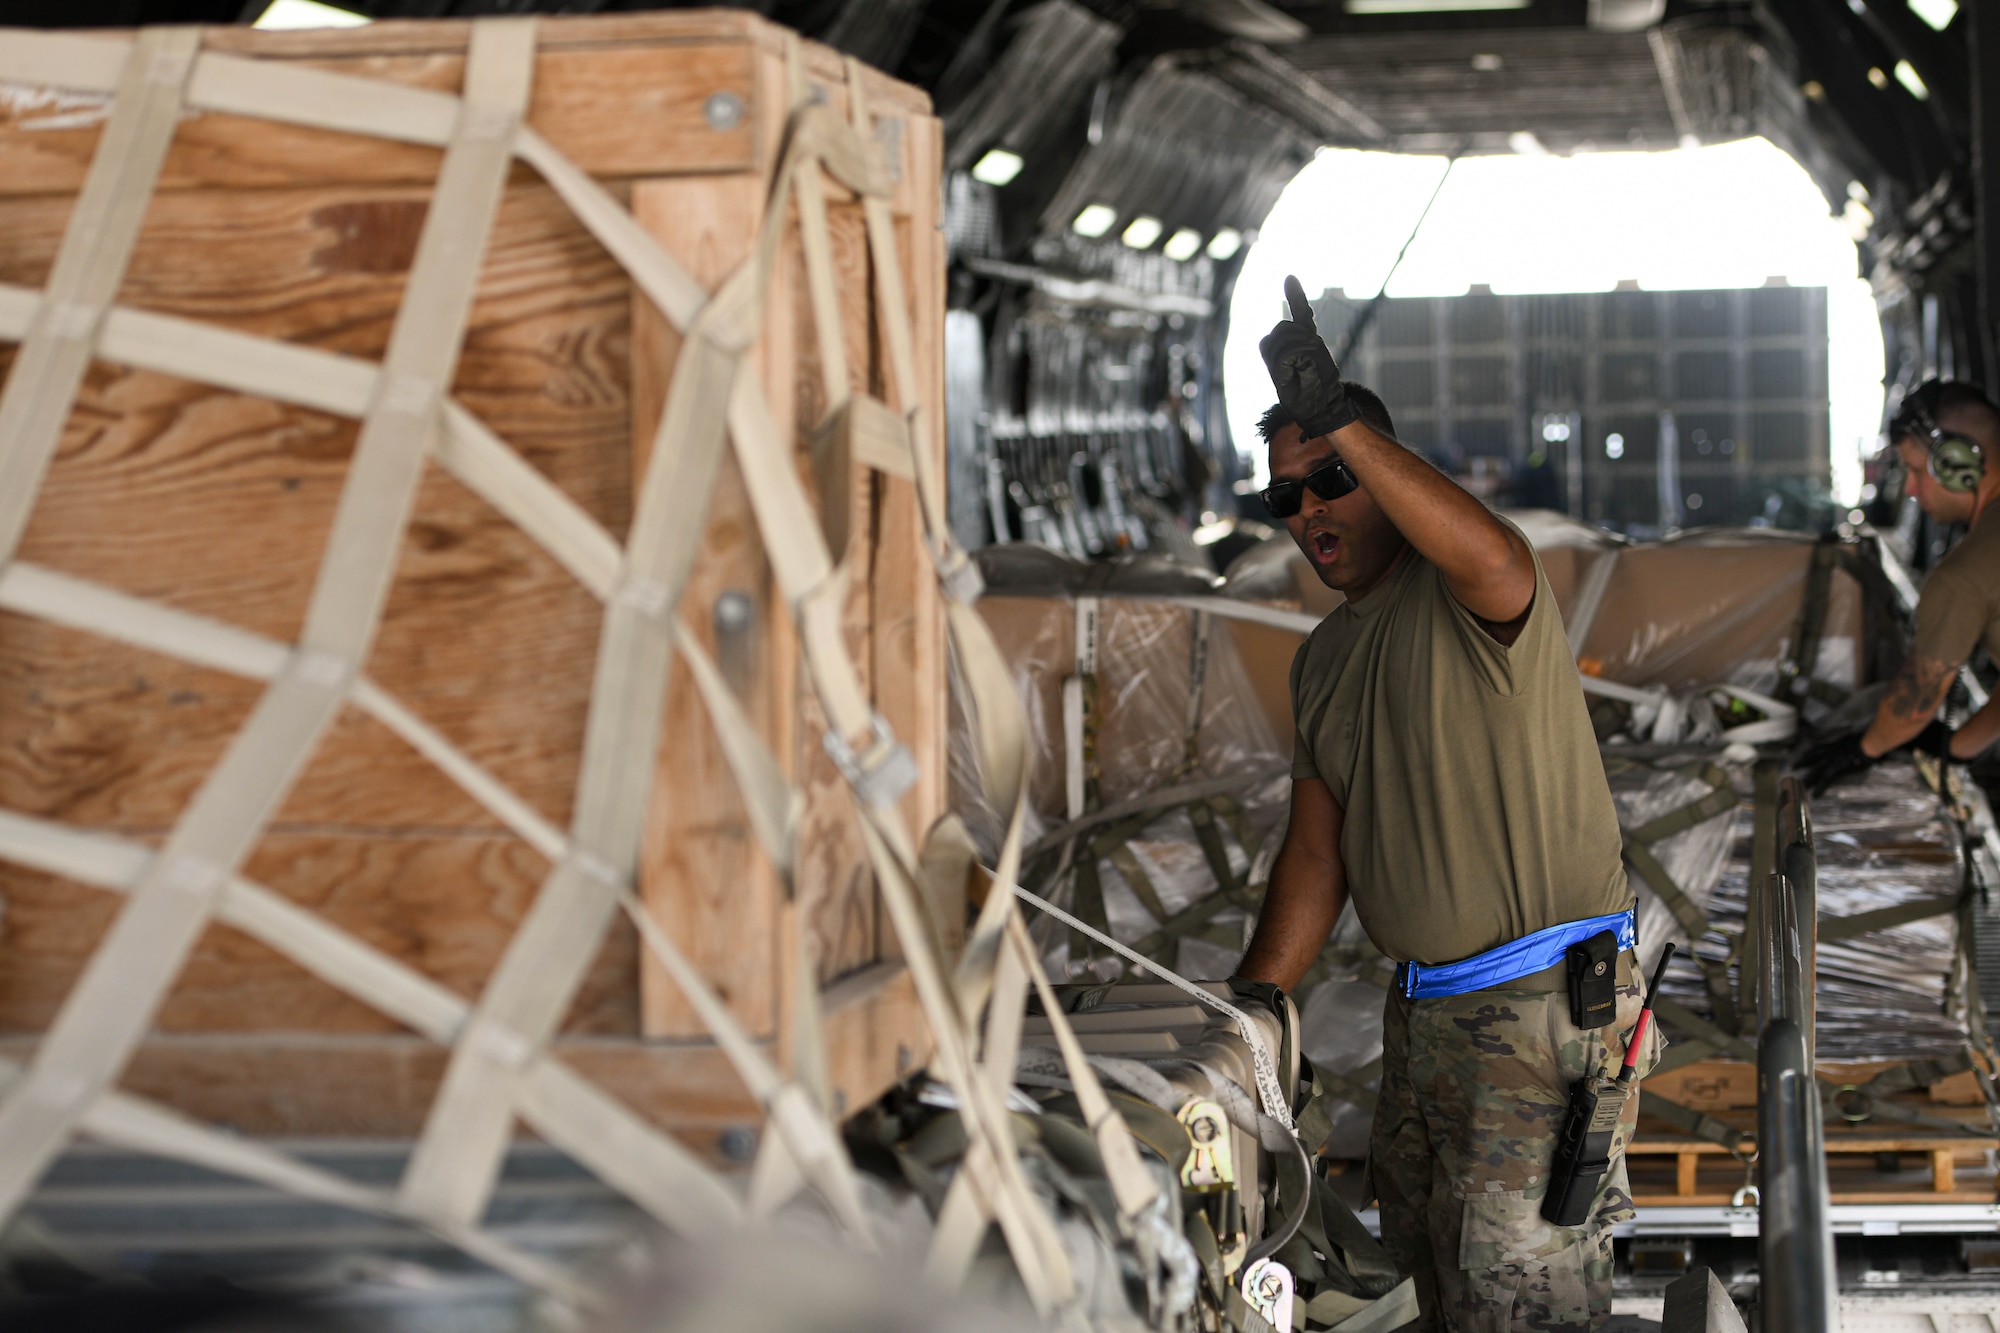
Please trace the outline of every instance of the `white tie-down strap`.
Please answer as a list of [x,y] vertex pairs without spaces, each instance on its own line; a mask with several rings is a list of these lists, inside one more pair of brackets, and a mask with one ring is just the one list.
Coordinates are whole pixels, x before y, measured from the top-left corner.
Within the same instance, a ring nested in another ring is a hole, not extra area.
[[[122,281],[183,105],[183,89],[201,39],[198,28],[164,28],[145,31],[125,48],[113,106],[56,257],[38,310],[0,394],[0,565],[14,556],[84,375],[94,355],[97,330]],[[74,37],[58,45],[87,62],[93,58]]]
[[[541,1046],[553,1035],[633,880],[653,779],[670,662],[679,634],[674,611],[694,565],[727,430],[748,399],[764,407],[746,352],[756,336],[766,284],[784,227],[784,210],[774,204],[764,217],[756,250],[700,309],[688,327],[641,485],[616,584],[607,599],[569,840],[571,855],[555,864],[482,994],[471,1023]],[[469,1220],[484,1211],[511,1135],[520,1077],[493,1042],[467,1041],[457,1046],[402,1185],[405,1203],[413,1209]],[[769,766],[744,767],[746,798],[760,802],[759,829],[776,840],[790,832],[771,825],[789,817],[789,803],[769,792]],[[643,236],[624,238],[636,252],[658,251],[658,243]],[[797,543],[797,526],[766,544],[776,550]],[[731,760],[751,759],[755,749],[736,744]],[[792,475],[788,457],[776,469]],[[778,198],[786,191],[781,167]]]
[[[122,1069],[241,863],[341,705],[372,639],[397,559],[443,391],[455,367],[489,226],[511,165],[507,136],[494,133],[494,116],[467,114],[446,155],[381,373],[377,377],[309,606],[300,646],[291,653],[167,840],[131,886],[129,900],[66,1001],[26,1074],[0,1104],[0,1215],[11,1211],[90,1106]],[[113,290],[178,117],[178,92],[192,59],[195,37],[189,30],[152,30],[132,42],[125,81],[64,243],[64,254],[86,253],[93,280],[69,279],[60,258],[56,275],[80,290]],[[534,50],[532,20],[476,26],[468,55],[465,105],[517,116],[526,103]],[[0,456],[40,480],[32,456],[48,446],[42,410],[23,418],[0,411]],[[72,294],[52,281],[31,338],[77,346]],[[10,494],[0,514],[10,551],[32,500],[32,486]],[[17,361],[6,393],[33,391],[29,367]],[[57,385],[63,416],[75,388]]]
[[1122,944],[1024,888],[1016,888],[1018,896],[1073,929],[1079,931],[1218,1012],[1230,1017],[1251,1051],[1258,1092],[1265,1113],[1290,1132],[1297,1133],[1288,1099],[1284,1095],[1265,1033],[1244,1012],[1183,977]]

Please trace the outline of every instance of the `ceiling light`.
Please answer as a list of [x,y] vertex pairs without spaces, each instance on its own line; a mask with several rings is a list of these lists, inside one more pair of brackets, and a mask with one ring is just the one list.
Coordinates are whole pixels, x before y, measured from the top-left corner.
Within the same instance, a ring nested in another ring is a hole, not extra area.
[[1163,252],[1167,257],[1176,261],[1185,261],[1194,257],[1201,248],[1202,238],[1199,232],[1189,228],[1182,228],[1174,233],[1168,240],[1163,248]]
[[361,26],[373,21],[367,16],[311,0],[274,0],[251,26],[265,30],[291,30]]
[[1871,232],[1875,221],[1873,213],[1860,200],[1850,199],[1840,214],[1840,218],[1850,237],[1858,243],[1866,239]]
[[1024,160],[1018,155],[1000,148],[994,148],[985,153],[972,168],[970,173],[974,179],[995,187],[1006,186],[1023,170]]
[[1926,100],[1929,95],[1928,89],[1910,62],[1906,60],[1899,60],[1894,67],[1894,75],[1898,82],[1917,100]]
[[1957,13],[1959,7],[1955,0],[1908,0],[1909,9],[1935,30],[1941,31],[1948,27]]
[[1625,452],[1625,441],[1623,435],[1615,432],[1607,435],[1604,444],[1604,448],[1607,458],[1615,460],[1622,458]]
[[1808,80],[1801,86],[1801,92],[1808,100],[1817,101],[1823,100],[1825,96],[1824,86],[1818,80]]
[[1548,151],[1533,132],[1522,130],[1510,134],[1507,141],[1509,149],[1514,153],[1527,156],[1548,156]]
[[1118,219],[1116,210],[1101,204],[1093,204],[1084,208],[1072,222],[1072,230],[1077,234],[1090,238],[1098,238],[1106,234]]
[[1210,258],[1219,262],[1228,260],[1240,250],[1243,243],[1243,235],[1234,228],[1225,227],[1218,230],[1210,239],[1206,252]]
[[1345,12],[1358,15],[1457,12],[1528,9],[1532,0],[1345,0],[1344,7]]
[[1885,89],[1888,85],[1888,78],[1880,68],[1872,66],[1867,71],[1868,81],[1877,89]]
[[1495,72],[1501,70],[1504,66],[1504,60],[1499,54],[1491,53],[1477,53],[1471,57],[1471,66],[1475,71],[1486,72]]
[[1121,239],[1126,246],[1139,250],[1148,249],[1158,241],[1164,229],[1163,223],[1158,218],[1142,215],[1132,220],[1122,234]]

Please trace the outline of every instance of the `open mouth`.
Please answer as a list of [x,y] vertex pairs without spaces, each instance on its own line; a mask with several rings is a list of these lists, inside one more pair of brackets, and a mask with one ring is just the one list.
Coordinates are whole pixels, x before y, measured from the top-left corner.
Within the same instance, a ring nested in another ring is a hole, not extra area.
[[1322,564],[1328,563],[1335,557],[1341,540],[1332,533],[1322,528],[1307,533],[1309,553],[1318,562]]

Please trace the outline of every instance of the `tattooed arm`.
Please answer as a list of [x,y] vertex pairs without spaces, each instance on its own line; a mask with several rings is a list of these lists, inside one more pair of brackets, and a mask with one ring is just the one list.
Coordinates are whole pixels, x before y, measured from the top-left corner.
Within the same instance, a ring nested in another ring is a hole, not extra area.
[[1977,757],[2000,738],[2000,694],[1995,694],[1982,709],[1958,728],[1951,743],[1953,758],[1961,760],[1969,760]]
[[1912,652],[1902,669],[1890,684],[1874,720],[1861,739],[1860,748],[1870,758],[1879,757],[1913,739],[1932,721],[1950,686],[1959,666]]

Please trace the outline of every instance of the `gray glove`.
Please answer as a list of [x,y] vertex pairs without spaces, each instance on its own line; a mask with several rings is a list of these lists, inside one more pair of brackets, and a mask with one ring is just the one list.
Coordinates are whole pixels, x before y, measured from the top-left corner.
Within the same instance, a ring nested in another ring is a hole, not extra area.
[[1315,319],[1300,282],[1292,275],[1285,280],[1286,295],[1292,311],[1292,319],[1279,322],[1259,345],[1280,403],[1299,425],[1304,439],[1323,437],[1358,419],[1359,413],[1347,398],[1337,365],[1317,332]]

